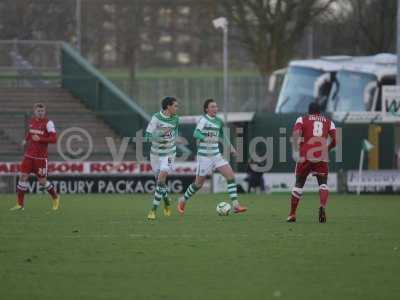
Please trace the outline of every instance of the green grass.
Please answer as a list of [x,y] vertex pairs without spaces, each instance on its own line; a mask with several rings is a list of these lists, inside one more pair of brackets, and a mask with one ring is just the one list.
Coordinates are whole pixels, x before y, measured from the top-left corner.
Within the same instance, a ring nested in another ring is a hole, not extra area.
[[215,213],[216,202],[223,199],[222,195],[198,195],[188,206],[186,215],[182,218],[175,213],[170,219],[159,214],[159,219],[151,223],[145,219],[150,203],[149,196],[135,195],[67,195],[62,197],[62,211],[51,212],[47,196],[27,196],[26,211],[9,213],[8,208],[14,204],[14,195],[1,195],[0,204],[0,299],[238,299],[398,299],[400,291],[399,279],[400,265],[400,200],[398,196],[354,196],[332,195],[329,203],[327,224],[317,224],[317,194],[307,194],[301,204],[296,225],[284,223],[288,210],[288,195],[256,196],[242,196],[242,202],[250,208],[247,214],[219,217]]

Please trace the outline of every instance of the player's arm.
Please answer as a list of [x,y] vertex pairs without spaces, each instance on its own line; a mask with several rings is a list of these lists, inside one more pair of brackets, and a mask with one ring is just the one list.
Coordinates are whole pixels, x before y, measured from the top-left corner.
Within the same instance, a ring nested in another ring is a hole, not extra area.
[[193,135],[194,138],[199,141],[206,141],[206,135],[203,134],[201,130],[203,130],[203,129],[205,125],[205,121],[202,119],[201,118],[195,129]]
[[331,122],[330,129],[328,133],[330,138],[330,142],[328,146],[328,151],[335,148],[337,143],[336,138],[336,129],[335,125],[332,120]]
[[57,142],[57,137],[55,127],[53,122],[49,120],[46,126],[46,127],[48,134],[49,135],[44,137],[40,136],[39,135],[39,140],[38,138],[37,142],[49,144],[53,144]]
[[55,132],[53,133],[48,133],[50,134],[46,137],[39,137],[41,138],[37,141],[41,143],[51,144],[55,144],[57,141],[57,136]]
[[162,135],[162,132],[158,130],[157,129],[157,121],[155,117],[153,116],[146,129],[145,136],[144,135],[145,142],[150,142],[154,141],[159,140]]
[[299,147],[301,140],[303,132],[303,122],[302,117],[300,117],[296,120],[292,133],[292,153],[294,157],[294,158],[298,157],[299,149]]
[[302,134],[302,131],[300,130],[294,130],[292,134],[292,148],[294,152],[298,152],[299,151],[299,147]]
[[158,135],[157,137],[155,133],[151,133],[146,131],[144,137],[145,142],[151,142],[156,140],[159,139]]
[[193,136],[196,139],[200,141],[205,141],[206,136],[198,129],[195,129]]

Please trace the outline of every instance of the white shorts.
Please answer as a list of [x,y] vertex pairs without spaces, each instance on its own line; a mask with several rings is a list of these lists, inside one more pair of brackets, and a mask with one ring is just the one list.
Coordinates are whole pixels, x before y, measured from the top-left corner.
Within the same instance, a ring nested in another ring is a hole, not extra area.
[[211,156],[202,156],[198,155],[197,158],[197,168],[196,175],[200,176],[204,176],[211,175],[212,172],[216,169],[223,166],[228,164],[228,162],[223,158],[221,154],[217,154],[219,155]]
[[152,169],[156,177],[161,171],[164,172],[170,173],[170,172],[174,171],[174,166],[175,156],[162,156],[150,155],[150,160]]

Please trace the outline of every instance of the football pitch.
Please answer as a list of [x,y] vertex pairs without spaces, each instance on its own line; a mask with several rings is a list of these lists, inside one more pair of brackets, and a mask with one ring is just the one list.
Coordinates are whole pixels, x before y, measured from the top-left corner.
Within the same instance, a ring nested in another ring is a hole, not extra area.
[[61,211],[52,212],[47,195],[27,195],[26,210],[12,213],[7,209],[14,204],[14,195],[0,195],[0,299],[245,299],[399,299],[400,291],[399,277],[400,269],[400,197],[376,195],[361,196],[332,194],[327,208],[328,224],[317,224],[318,194],[306,194],[300,206],[296,225],[284,222],[288,212],[288,194],[240,196],[241,202],[250,209],[245,214],[222,217],[215,215],[216,203],[225,199],[226,195],[199,195],[189,202],[185,216],[179,216],[174,208],[174,214],[168,218],[159,211],[157,221],[146,221],[151,196],[145,195],[63,195]]

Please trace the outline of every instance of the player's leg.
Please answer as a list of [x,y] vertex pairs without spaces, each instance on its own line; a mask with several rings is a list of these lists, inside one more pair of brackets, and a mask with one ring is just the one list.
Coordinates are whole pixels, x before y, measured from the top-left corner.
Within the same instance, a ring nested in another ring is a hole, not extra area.
[[170,208],[171,202],[169,195],[169,189],[167,183],[165,186],[165,191],[163,195],[164,207],[165,208]]
[[166,194],[167,196],[167,191],[166,182],[168,174],[168,171],[162,170],[159,173],[156,183],[155,193],[155,197],[154,199],[158,202],[156,203],[152,203],[157,206],[153,206],[154,211],[159,206],[160,202],[164,197]]
[[[167,177],[169,173],[172,169],[173,161],[173,157],[169,157],[165,156],[161,157],[157,156],[151,156],[151,162],[152,168],[157,175],[156,180],[156,184],[152,206],[152,208],[148,215],[148,219],[153,220],[156,218],[156,211],[162,199],[168,198],[168,195],[166,183]],[[169,216],[171,215],[171,210],[169,206],[167,200],[164,210],[164,215]]]
[[303,190],[304,185],[307,177],[300,176],[296,176],[296,180],[295,185],[292,190],[292,192],[290,200],[290,211],[289,215],[287,219],[288,222],[296,222],[296,215],[298,206],[302,196]]
[[168,216],[167,217],[171,216],[172,212],[171,207],[171,201],[169,197],[169,192],[168,185],[166,185],[163,197],[164,203],[164,208],[163,210],[164,216]]
[[148,220],[152,220],[156,219],[156,212],[165,193],[166,187],[166,179],[168,175],[168,173],[164,171],[160,171],[157,178],[156,183],[156,185],[151,209],[148,215]]
[[298,206],[300,201],[302,197],[303,189],[305,183],[308,175],[310,171],[310,166],[308,161],[304,161],[306,162],[298,163],[296,164],[295,175],[296,180],[295,185],[292,190],[292,192],[290,200],[290,210],[289,215],[287,219],[287,222],[296,222],[296,215]]
[[[171,214],[170,201],[168,194],[168,188],[166,182],[165,185],[165,189],[163,189],[164,185],[158,181],[164,176],[159,177],[160,173],[161,172],[157,172],[155,175],[156,188],[157,194],[161,193],[161,197],[164,201],[164,215],[166,216],[170,216]],[[154,205],[159,206],[161,199],[159,202],[158,199],[158,195],[157,196],[155,192],[153,203],[153,207],[149,215],[155,216],[155,211],[157,208],[154,209]],[[152,219],[152,217],[149,218]]]
[[[172,212],[171,207],[170,208],[171,202],[169,196],[169,191],[168,186],[165,179],[163,188],[161,189],[162,194],[163,192],[162,197],[164,201],[164,209],[163,211],[165,216],[171,216]],[[167,172],[167,174],[168,174],[173,171],[174,168],[173,168],[175,157],[171,156],[164,158],[160,168],[162,172],[163,171]]]
[[327,184],[327,176],[321,175],[317,175],[317,179],[319,187],[320,206],[319,209],[319,222],[322,223],[326,223],[326,212],[325,212],[328,199],[329,196],[329,192]]
[[24,200],[25,194],[28,188],[28,182],[29,174],[25,173],[21,173],[19,177],[19,178],[16,190],[17,190],[17,202],[15,206],[10,209],[11,210],[13,211],[22,210],[24,209]]
[[187,202],[190,198],[194,196],[194,195],[203,185],[205,181],[206,177],[207,176],[196,176],[195,181],[191,184],[189,186],[186,190],[183,196],[185,202]]
[[45,191],[49,194],[51,198],[52,208],[54,210],[58,210],[60,206],[60,199],[58,194],[57,193],[53,184],[47,180],[47,159],[41,159],[39,160],[35,160],[35,172],[37,176],[41,190]]
[[189,185],[185,192],[183,196],[178,199],[178,204],[177,209],[180,214],[184,214],[186,204],[194,195],[198,190],[200,190],[204,183],[207,175],[209,175],[212,171],[212,162],[210,158],[206,157],[200,157],[200,155],[197,159],[196,177],[194,182]]
[[50,196],[53,210],[58,210],[60,207],[60,198],[55,189],[54,185],[46,179],[48,178],[46,177],[41,176],[39,177],[38,175],[38,180],[40,185],[40,189],[47,192]]
[[227,163],[220,166],[215,167],[225,178],[227,182],[227,188],[230,199],[232,202],[234,208],[234,212],[237,213],[245,212],[248,208],[241,206],[237,198],[238,198],[237,191],[237,186],[235,180],[235,176],[233,171],[229,163]]
[[327,187],[328,171],[328,163],[324,162],[320,162],[315,166],[316,175],[319,187],[320,206],[319,207],[319,222],[322,223],[326,223],[326,207],[328,200],[329,194],[328,185]]
[[33,160],[25,157],[22,161],[20,165],[20,174],[16,189],[17,193],[17,202],[15,206],[10,209],[11,210],[23,210],[24,208],[24,200],[25,194],[28,188],[28,182],[29,174],[32,172],[33,168]]
[[159,205],[162,198],[162,194],[160,190],[159,184],[159,180],[163,180],[163,178],[167,179],[165,174],[161,174],[161,160],[160,156],[150,155],[150,161],[152,169],[155,175],[156,186],[155,189],[152,203],[152,207],[147,217],[150,221],[156,219],[156,211]]
[[206,176],[196,176],[196,177],[195,181],[190,184],[186,190],[183,196],[179,198],[177,208],[179,213],[183,214],[185,210],[186,203],[188,202],[190,198],[194,196],[195,193],[199,190],[200,190],[204,183],[206,178]]

